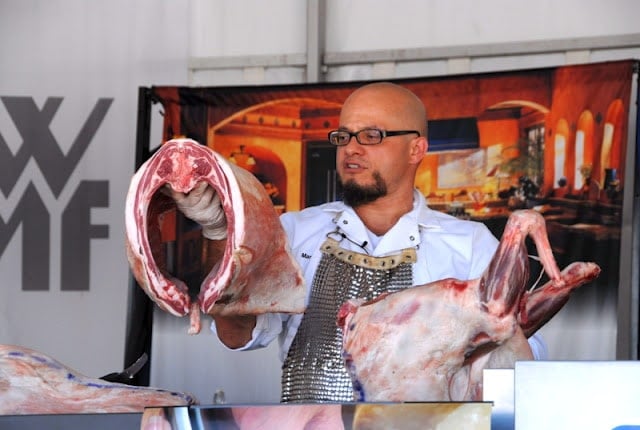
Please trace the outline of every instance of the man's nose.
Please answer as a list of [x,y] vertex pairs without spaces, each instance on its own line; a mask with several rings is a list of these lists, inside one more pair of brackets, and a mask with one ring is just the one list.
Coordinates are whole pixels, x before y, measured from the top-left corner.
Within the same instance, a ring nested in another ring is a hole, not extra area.
[[362,145],[358,142],[356,136],[352,135],[346,145],[341,146],[346,152],[351,153],[358,152],[362,149]]

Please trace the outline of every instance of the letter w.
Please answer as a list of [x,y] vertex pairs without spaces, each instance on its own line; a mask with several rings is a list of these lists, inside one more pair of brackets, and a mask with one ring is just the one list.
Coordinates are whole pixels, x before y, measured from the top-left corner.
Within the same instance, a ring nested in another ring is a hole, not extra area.
[[0,133],[0,188],[6,197],[10,194],[31,156],[35,159],[53,194],[57,199],[103,120],[113,100],[104,98],[98,100],[70,148],[67,155],[63,154],[52,133],[49,126],[62,101],[62,97],[49,97],[40,111],[31,97],[0,97],[23,140],[21,147],[14,156]]

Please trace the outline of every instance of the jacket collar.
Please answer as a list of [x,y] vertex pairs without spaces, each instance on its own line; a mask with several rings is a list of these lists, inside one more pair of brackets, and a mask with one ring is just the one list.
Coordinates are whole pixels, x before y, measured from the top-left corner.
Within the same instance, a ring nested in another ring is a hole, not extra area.
[[[436,231],[443,229],[438,217],[439,212],[428,208],[425,198],[418,190],[414,190],[413,209],[401,217],[388,233],[383,237],[375,251],[375,254],[382,254],[396,251],[400,248],[414,247],[420,245],[420,229],[425,229]],[[353,209],[342,202],[332,202],[323,206],[323,210],[331,215],[337,228],[348,236],[352,243],[362,243],[368,240],[370,234]]]
[[[439,212],[429,208],[425,198],[418,190],[414,190],[413,208],[412,211],[404,215],[401,219],[408,216],[413,220],[417,220],[418,225],[421,227],[431,229],[438,229],[442,228],[441,224],[438,218]],[[340,219],[341,215],[346,212],[350,212],[352,216],[357,218],[357,216],[352,208],[341,201],[324,204],[323,210],[328,213],[332,214],[333,218],[336,220]]]

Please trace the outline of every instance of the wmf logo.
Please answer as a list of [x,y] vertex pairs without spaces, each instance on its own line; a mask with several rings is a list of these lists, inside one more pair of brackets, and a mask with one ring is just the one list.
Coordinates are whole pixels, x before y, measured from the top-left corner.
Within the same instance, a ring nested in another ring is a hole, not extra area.
[[[0,259],[4,255],[11,240],[17,233],[21,232],[22,256],[22,291],[49,290],[50,283],[52,215],[34,183],[35,178],[27,178],[27,185],[15,191],[19,196],[11,195],[22,175],[34,169],[26,169],[32,159],[54,198],[58,200],[105,117],[113,99],[99,99],[86,118],[78,118],[79,131],[65,154],[49,127],[62,102],[62,97],[49,97],[40,109],[31,97],[0,97],[3,106],[21,138],[17,151],[12,151],[0,128],[0,190],[7,201],[11,201],[10,207],[3,208],[0,218]],[[90,218],[91,208],[109,206],[109,184],[107,180],[81,180],[74,190],[67,190],[70,196],[60,215],[60,285],[62,290],[89,290],[90,252],[91,239],[108,239],[108,225],[93,225]]]

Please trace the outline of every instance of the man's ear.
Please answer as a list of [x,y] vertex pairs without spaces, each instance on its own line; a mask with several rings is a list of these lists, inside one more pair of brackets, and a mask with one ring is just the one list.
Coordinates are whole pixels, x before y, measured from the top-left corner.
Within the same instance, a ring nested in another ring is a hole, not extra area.
[[418,163],[423,159],[426,154],[428,147],[428,142],[426,136],[421,136],[416,138],[412,141],[411,152],[411,157],[413,162]]

